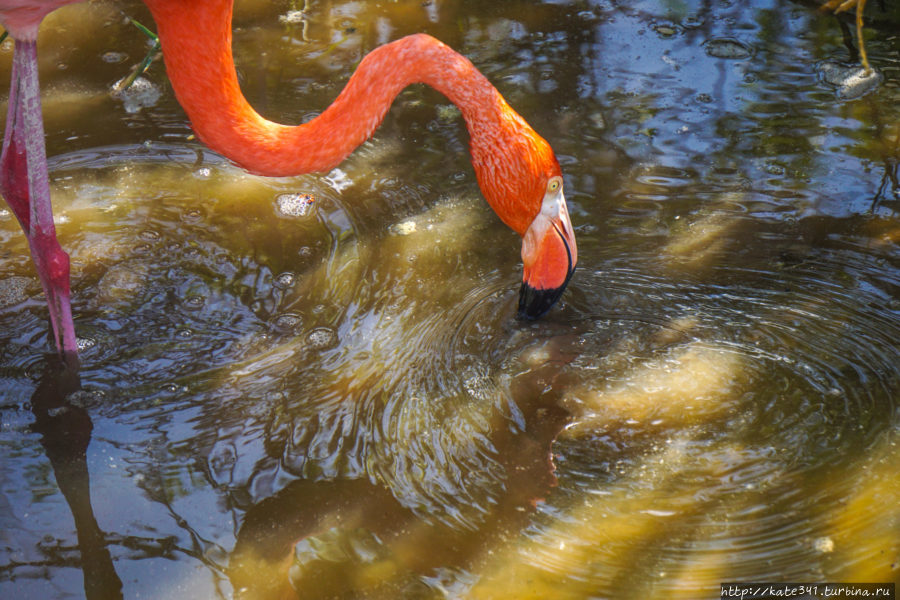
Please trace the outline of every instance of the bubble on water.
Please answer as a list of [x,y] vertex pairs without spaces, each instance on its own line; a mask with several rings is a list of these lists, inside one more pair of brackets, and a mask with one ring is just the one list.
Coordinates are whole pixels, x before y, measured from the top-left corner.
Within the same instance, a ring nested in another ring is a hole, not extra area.
[[0,208],[0,220],[4,220],[8,219],[11,215],[11,213],[8,209],[2,208]]
[[212,173],[210,167],[202,167],[193,171],[193,176],[198,179],[203,179],[201,180],[209,179]]
[[878,88],[882,80],[882,76],[880,72],[871,69],[867,71],[863,68],[859,68],[848,76],[839,87],[837,91],[837,95],[840,99],[847,100],[857,99],[873,91]]
[[299,24],[303,22],[305,18],[304,12],[301,10],[290,10],[285,14],[278,17],[279,22],[286,24]]
[[303,217],[309,214],[312,206],[315,201],[315,195],[307,193],[291,193],[279,195],[276,200],[277,206],[277,211],[281,216],[293,218]]
[[847,65],[832,61],[823,61],[817,65],[817,70],[822,81],[837,88],[836,95],[843,100],[850,100],[859,98],[877,89],[883,79],[881,73],[873,69],[867,71],[861,65]]
[[118,81],[113,87],[111,93],[113,97],[122,101],[125,111],[132,114],[138,112],[143,108],[155,106],[161,96],[161,92],[157,86],[145,78],[139,76],[127,87],[122,90],[124,80]]
[[745,59],[750,57],[753,53],[752,48],[746,44],[737,40],[730,38],[715,38],[706,41],[702,44],[705,50],[708,55],[716,58],[733,59]]
[[671,25],[667,24],[658,24],[653,27],[657,34],[658,34],[662,37],[669,37],[673,36],[677,33],[677,29]]
[[194,334],[192,330],[184,328],[186,329],[179,329],[175,334],[177,338],[185,340],[192,338]]
[[845,65],[831,61],[824,61],[816,67],[823,81],[831,85],[840,86],[858,67]]
[[292,313],[284,313],[275,317],[274,324],[275,328],[280,331],[287,332],[292,331],[302,324],[302,320],[300,316]]
[[126,53],[113,51],[109,51],[102,54],[101,58],[104,62],[112,64],[117,64],[125,61],[128,55]]
[[336,332],[330,328],[326,327],[320,327],[312,330],[307,336],[308,348],[315,350],[325,350],[333,347],[337,344],[338,338]]
[[296,275],[291,272],[283,272],[275,277],[274,281],[274,285],[278,288],[282,289],[286,289],[291,287],[295,284],[296,280]]
[[96,340],[88,337],[76,337],[76,347],[79,352],[83,352],[88,350],[96,346]]

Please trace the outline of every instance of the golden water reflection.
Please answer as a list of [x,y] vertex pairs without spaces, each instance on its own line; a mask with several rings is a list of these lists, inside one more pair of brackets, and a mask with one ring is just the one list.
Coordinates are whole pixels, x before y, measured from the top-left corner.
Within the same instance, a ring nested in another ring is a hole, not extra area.
[[[72,571],[131,597],[708,598],[732,580],[896,581],[900,559],[898,408],[900,373],[896,187],[896,40],[873,28],[869,57],[885,74],[884,85],[858,101],[840,103],[814,64],[843,56],[839,29],[809,9],[789,3],[558,3],[360,2],[276,3],[261,0],[237,4],[235,48],[245,92],[266,116],[297,123],[328,105],[363,54],[380,42],[424,29],[467,54],[560,153],[581,263],[562,304],[537,324],[513,319],[520,273],[518,241],[482,202],[468,162],[466,133],[457,114],[439,95],[417,88],[402,94],[375,137],[333,172],[278,180],[249,176],[194,141],[157,64],[146,76],[161,94],[155,104],[131,114],[107,91],[147,50],[119,12],[147,19],[140,3],[96,2],[68,7],[47,24],[41,48],[53,195],[61,242],[72,255],[75,315],[84,361],[75,413],[89,415],[93,430],[80,466],[90,474],[89,507],[70,508],[29,404],[44,373],[47,323],[23,237],[10,214],[0,215],[0,596],[81,597]],[[753,50],[747,59],[712,58],[702,43],[738,35]],[[284,202],[308,196],[313,202],[291,212]]]

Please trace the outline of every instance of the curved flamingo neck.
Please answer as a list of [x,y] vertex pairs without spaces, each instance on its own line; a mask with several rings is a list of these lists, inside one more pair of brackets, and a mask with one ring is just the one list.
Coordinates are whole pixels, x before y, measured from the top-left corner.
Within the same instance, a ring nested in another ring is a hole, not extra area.
[[560,170],[550,147],[505,101],[500,94],[466,58],[424,33],[410,36],[377,48],[364,58],[334,103],[312,121],[294,127],[267,121],[250,106],[239,89],[231,48],[231,0],[179,2],[172,0],[145,0],[155,19],[169,77],[178,100],[186,112],[198,137],[206,144],[253,173],[282,176],[332,169],[370,136],[383,119],[394,98],[411,83],[427,83],[448,97],[461,111],[469,130],[473,165],[484,195],[499,216],[512,228],[522,235],[539,210],[545,181]]

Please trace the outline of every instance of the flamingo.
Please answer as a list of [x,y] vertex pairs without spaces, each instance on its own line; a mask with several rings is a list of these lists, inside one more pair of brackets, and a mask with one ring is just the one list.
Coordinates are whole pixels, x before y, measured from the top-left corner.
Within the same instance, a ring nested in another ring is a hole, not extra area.
[[36,38],[40,23],[49,12],[76,0],[0,0],[0,22],[15,41],[7,120],[0,162],[0,190],[27,236],[32,257],[47,300],[50,318],[57,349],[70,362],[77,362],[77,347],[70,302],[69,258],[57,241],[50,199],[39,88]]
[[[469,60],[429,35],[414,34],[376,48],[363,59],[336,100],[314,120],[294,127],[265,120],[248,103],[239,89],[231,48],[232,0],[144,0],[156,23],[167,72],[175,94],[200,141],[252,173],[271,176],[287,176],[332,170],[372,134],[384,117],[394,98],[408,85],[422,82],[438,90],[460,109],[469,133],[472,163],[482,194],[500,219],[522,237],[521,256],[524,267],[518,306],[519,317],[539,319],[558,300],[574,272],[578,251],[564,195],[561,168],[549,144],[531,128]],[[0,0],[0,20],[15,41],[8,119],[0,165],[0,189],[27,235],[34,262],[47,298],[55,341],[61,354],[71,359],[78,353],[69,296],[69,259],[56,240],[51,210],[37,74],[36,39],[40,20],[54,9],[79,0]]]

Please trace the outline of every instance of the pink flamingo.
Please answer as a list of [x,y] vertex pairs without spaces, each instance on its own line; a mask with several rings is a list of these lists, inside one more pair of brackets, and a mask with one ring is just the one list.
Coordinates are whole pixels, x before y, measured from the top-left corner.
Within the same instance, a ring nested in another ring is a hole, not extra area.
[[28,239],[32,257],[48,303],[50,318],[57,349],[71,361],[76,358],[77,348],[70,303],[69,272],[69,258],[57,241],[50,198],[39,87],[36,39],[40,22],[50,11],[76,0],[55,0],[51,2],[35,0],[0,0],[0,21],[15,41],[7,121],[0,163],[0,191],[13,211]]
[[[519,316],[538,319],[559,299],[573,272],[577,259],[575,239],[564,196],[561,169],[550,146],[519,116],[469,60],[428,35],[413,35],[377,48],[364,58],[340,95],[320,116],[301,126],[285,126],[265,120],[250,107],[239,89],[231,51],[232,0],[144,0],[156,22],[168,75],[176,95],[200,140],[241,166],[257,174],[281,176],[328,170],[338,164],[376,130],[397,93],[412,83],[425,83],[439,90],[460,108],[469,132],[472,161],[482,193],[497,215],[522,237],[523,281],[519,302]],[[51,210],[40,108],[35,39],[40,22],[51,10],[77,0],[0,0],[0,20],[16,41],[8,120],[0,169],[0,190],[14,211],[29,240],[33,258],[47,297],[55,339],[60,352],[74,360],[77,350],[69,297],[69,260],[56,239]]]

